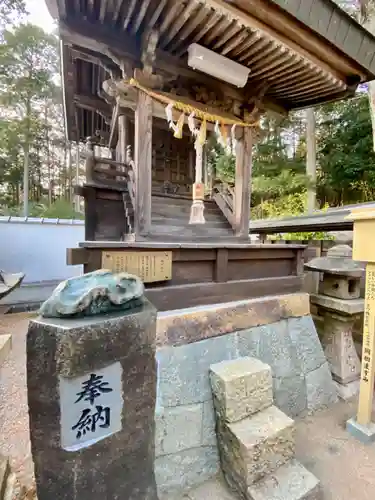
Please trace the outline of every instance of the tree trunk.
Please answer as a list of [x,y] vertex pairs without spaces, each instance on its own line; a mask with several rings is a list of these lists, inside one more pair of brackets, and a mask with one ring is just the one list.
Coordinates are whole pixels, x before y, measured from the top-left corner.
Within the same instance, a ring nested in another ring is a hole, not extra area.
[[316,207],[316,140],[315,136],[316,132],[315,113],[313,108],[308,108],[306,111],[306,139],[307,155],[306,172],[308,177],[309,183],[307,191],[307,209],[309,214],[313,213]]

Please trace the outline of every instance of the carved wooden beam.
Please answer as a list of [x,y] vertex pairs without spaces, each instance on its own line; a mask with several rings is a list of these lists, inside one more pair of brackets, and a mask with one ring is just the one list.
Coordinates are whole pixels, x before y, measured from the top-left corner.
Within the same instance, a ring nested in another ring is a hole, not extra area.
[[140,45],[138,38],[127,34],[126,32],[117,33],[100,24],[95,24],[74,20],[70,20],[59,23],[60,34],[64,41],[106,56],[113,61],[121,68],[121,62],[124,58],[133,61],[140,61],[141,54]]
[[148,76],[152,75],[153,71],[153,65],[155,60],[156,54],[156,49],[159,39],[159,32],[156,30],[147,30],[143,36],[142,45],[142,54],[141,58],[143,66],[143,72]]

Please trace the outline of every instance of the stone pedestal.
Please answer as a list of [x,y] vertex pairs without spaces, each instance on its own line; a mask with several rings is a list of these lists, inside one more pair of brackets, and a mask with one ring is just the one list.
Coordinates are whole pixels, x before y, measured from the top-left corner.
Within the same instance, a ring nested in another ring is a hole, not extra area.
[[324,352],[330,367],[333,378],[336,382],[338,394],[342,399],[348,399],[358,393],[361,368],[360,361],[353,340],[353,328],[357,317],[364,310],[364,301],[361,299],[349,300],[311,294],[311,302],[318,307],[319,314],[323,319],[323,336],[322,341]]
[[358,393],[361,368],[360,361],[353,340],[353,328],[358,315],[364,312],[364,302],[360,297],[360,280],[364,270],[362,264],[352,261],[352,249],[347,245],[337,245],[329,250],[326,257],[315,258],[305,265],[306,269],[324,274],[319,286],[319,294],[310,294],[311,304],[316,306],[318,314],[323,320],[323,337],[322,342],[327,360],[337,387],[338,395],[343,399],[347,399]]
[[329,310],[325,310],[322,315],[324,319],[324,337],[323,341],[325,354],[330,366],[333,378],[335,380],[342,384],[346,384],[354,381],[358,379],[360,375],[360,362],[354,344],[352,335],[355,317],[347,316],[342,316]]
[[139,309],[126,314],[113,314],[80,319],[48,319],[38,318],[30,323],[27,339],[27,364],[30,431],[36,479],[38,500],[102,500],[106,499],[157,500],[157,494],[154,473],[154,416],[156,396],[156,373],[155,350],[156,311],[151,304],[147,303]]

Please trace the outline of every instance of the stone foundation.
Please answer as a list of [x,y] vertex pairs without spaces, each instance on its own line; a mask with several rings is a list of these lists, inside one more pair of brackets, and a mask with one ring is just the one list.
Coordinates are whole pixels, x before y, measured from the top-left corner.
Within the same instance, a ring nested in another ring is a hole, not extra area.
[[156,478],[160,491],[184,490],[203,482],[219,472],[220,465],[215,426],[214,408],[209,378],[209,367],[219,362],[250,356],[258,359],[271,366],[274,404],[291,418],[306,412],[312,412],[337,400],[336,390],[309,310],[309,296],[305,294],[291,294],[283,296],[258,299],[158,314],[157,341],[158,381],[156,417]]

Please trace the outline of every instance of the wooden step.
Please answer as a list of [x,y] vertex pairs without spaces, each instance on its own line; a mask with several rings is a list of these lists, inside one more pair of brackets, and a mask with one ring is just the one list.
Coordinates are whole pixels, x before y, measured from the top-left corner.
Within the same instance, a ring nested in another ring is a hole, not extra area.
[[[176,236],[162,235],[159,233],[155,233],[151,232],[145,239],[145,241],[159,242],[172,243],[208,243],[212,244],[216,243],[225,244],[244,243],[244,241],[232,235],[223,236],[219,237],[205,236],[186,236],[178,235]],[[248,240],[247,243],[251,243]]]
[[[189,228],[194,226],[189,225],[189,217],[172,218],[168,217],[156,217],[152,216],[152,225],[157,225],[157,226],[161,225],[170,226],[168,225],[179,227],[187,227]],[[229,224],[226,220],[222,220],[218,218],[210,218],[206,217],[205,228],[210,228],[217,229],[221,228],[227,230],[233,230]]]
[[231,229],[211,227],[205,224],[203,225],[195,225],[175,226],[165,224],[161,225],[154,224],[156,225],[152,225],[151,231],[157,234],[161,234],[173,236],[192,236],[190,237],[199,236],[212,237],[219,236],[228,236],[234,233]]
[[[169,206],[173,206],[190,207],[192,203],[193,199],[171,198],[166,198],[154,196],[152,196],[152,203],[155,205]],[[212,200],[204,200],[204,203],[207,208],[212,207],[217,207],[216,203]]]

